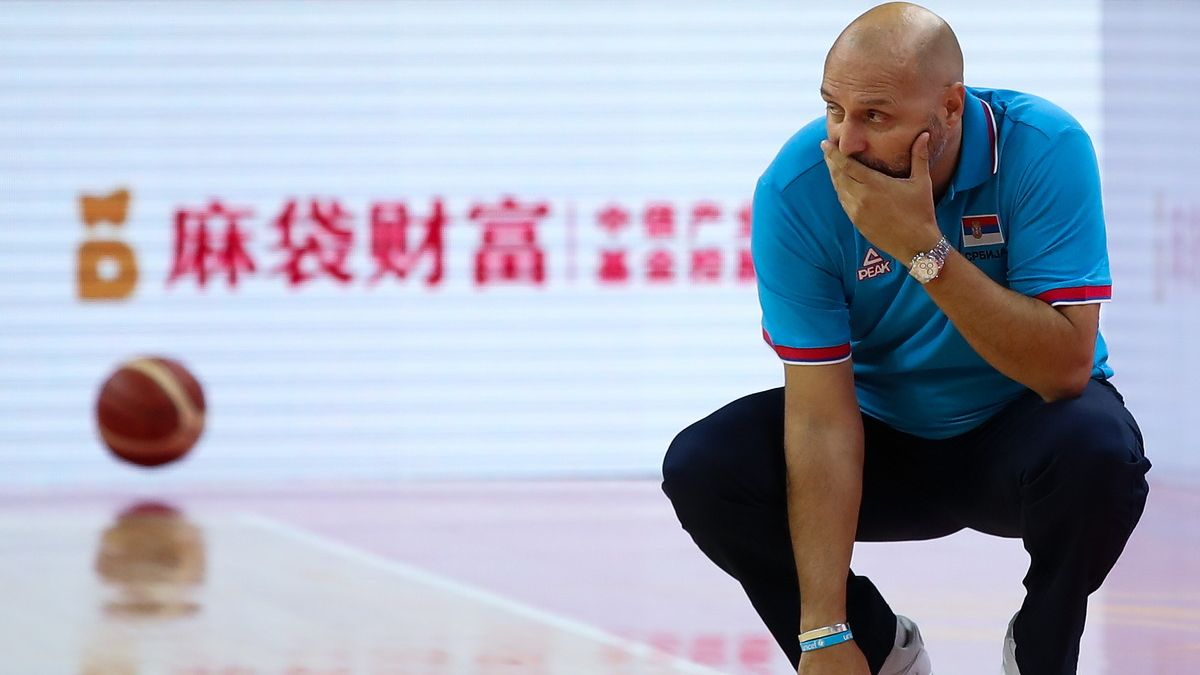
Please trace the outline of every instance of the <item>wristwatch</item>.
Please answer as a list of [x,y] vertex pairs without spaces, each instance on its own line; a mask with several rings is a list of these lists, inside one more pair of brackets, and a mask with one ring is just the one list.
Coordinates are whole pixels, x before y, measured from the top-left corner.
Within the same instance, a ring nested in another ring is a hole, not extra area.
[[909,266],[909,274],[923,285],[937,278],[944,265],[947,256],[952,247],[943,235],[934,248],[926,252],[918,253],[912,260]]

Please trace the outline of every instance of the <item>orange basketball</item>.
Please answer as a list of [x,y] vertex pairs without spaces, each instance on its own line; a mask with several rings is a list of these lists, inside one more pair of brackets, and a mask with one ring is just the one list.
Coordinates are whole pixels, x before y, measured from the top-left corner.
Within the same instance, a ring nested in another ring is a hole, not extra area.
[[123,460],[145,467],[159,466],[179,459],[193,447],[203,431],[205,408],[203,392],[198,382],[186,368],[177,361],[158,357],[139,357],[124,363],[105,381],[98,396],[96,412],[100,436],[113,454]]

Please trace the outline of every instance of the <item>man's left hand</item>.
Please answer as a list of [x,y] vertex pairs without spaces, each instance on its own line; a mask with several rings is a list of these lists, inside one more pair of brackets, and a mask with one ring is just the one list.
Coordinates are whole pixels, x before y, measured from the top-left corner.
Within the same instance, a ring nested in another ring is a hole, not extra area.
[[909,179],[894,178],[873,169],[842,153],[835,144],[827,140],[821,142],[825,160],[841,205],[852,222],[866,239],[904,265],[908,265],[916,254],[933,249],[941,235],[937,225],[928,160],[929,132],[922,132],[911,147],[911,169]]

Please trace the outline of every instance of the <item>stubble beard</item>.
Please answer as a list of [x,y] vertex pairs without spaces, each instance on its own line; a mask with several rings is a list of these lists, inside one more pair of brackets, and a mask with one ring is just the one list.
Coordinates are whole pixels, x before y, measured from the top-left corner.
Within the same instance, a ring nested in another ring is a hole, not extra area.
[[[911,143],[910,150],[902,155],[898,155],[892,163],[868,157],[860,157],[854,158],[864,165],[876,171],[897,179],[906,179],[911,177]],[[929,162],[931,166],[938,161],[944,152],[948,141],[948,136],[945,126],[935,117],[931,116],[928,123],[928,130],[930,134],[929,145]]]

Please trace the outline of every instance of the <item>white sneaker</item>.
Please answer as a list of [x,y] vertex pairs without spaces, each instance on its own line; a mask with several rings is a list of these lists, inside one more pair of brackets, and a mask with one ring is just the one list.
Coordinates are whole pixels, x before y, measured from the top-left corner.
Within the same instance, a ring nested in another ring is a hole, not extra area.
[[1016,613],[1009,622],[1003,648],[1002,663],[1002,671],[1003,675],[1020,675],[1016,660],[1015,652],[1016,648],[1014,636],[1014,626],[1016,618]]
[[895,645],[882,666],[879,675],[931,675],[932,671],[931,660],[924,646],[923,640],[916,624],[909,618],[897,614],[897,631]]

